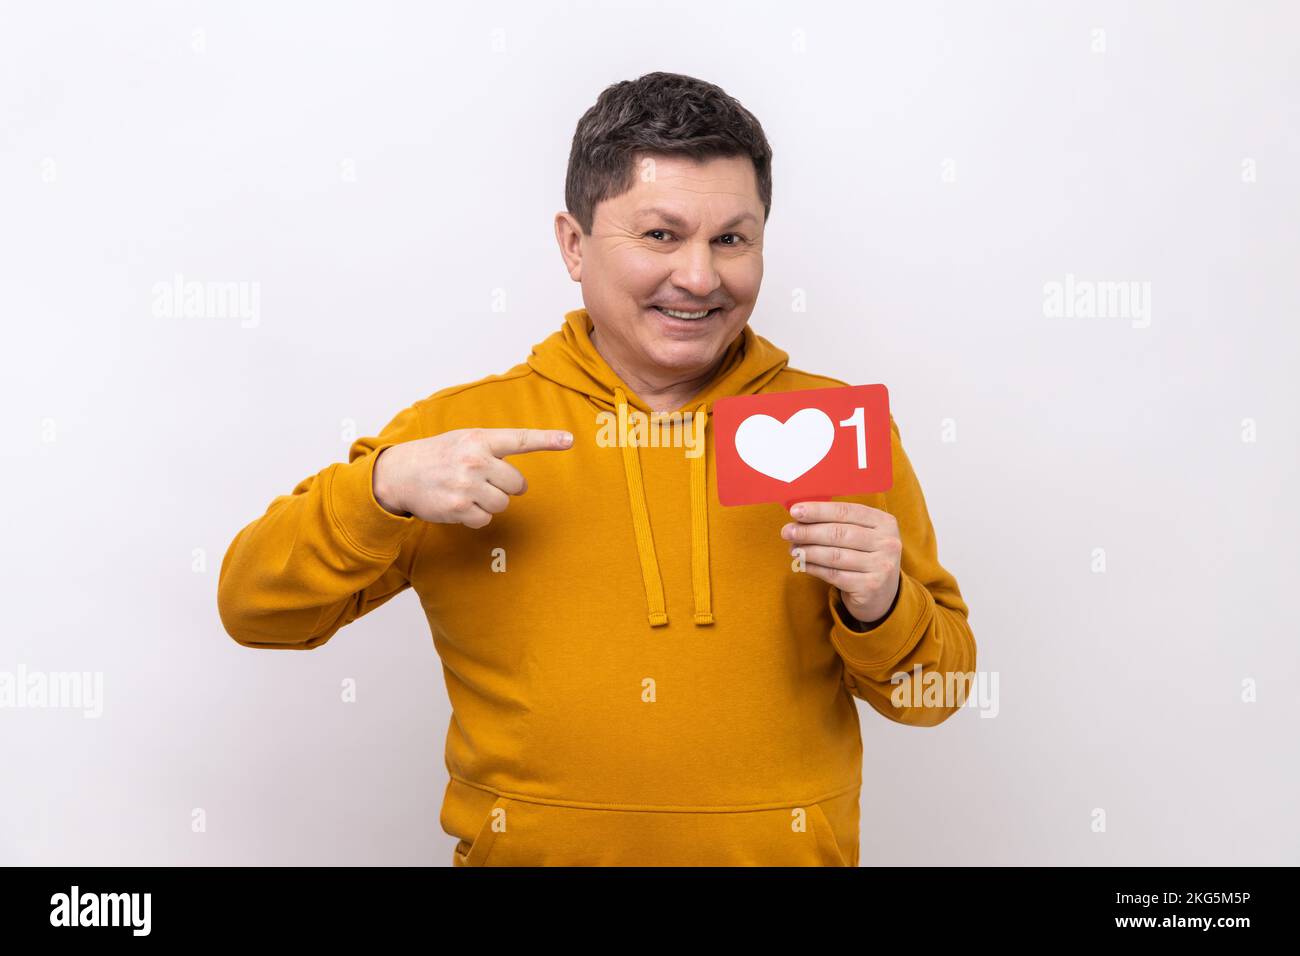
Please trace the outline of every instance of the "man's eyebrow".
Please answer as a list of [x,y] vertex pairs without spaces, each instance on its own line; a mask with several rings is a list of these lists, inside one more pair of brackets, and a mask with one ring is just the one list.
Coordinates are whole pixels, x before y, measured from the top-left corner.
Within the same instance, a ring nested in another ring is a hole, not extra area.
[[[655,207],[638,211],[633,218],[638,221],[649,218],[655,218],[661,220],[676,229],[685,229],[686,223],[671,212]],[[757,218],[752,212],[746,211],[734,217],[719,228],[723,230],[732,228],[747,220],[752,220],[757,224]]]

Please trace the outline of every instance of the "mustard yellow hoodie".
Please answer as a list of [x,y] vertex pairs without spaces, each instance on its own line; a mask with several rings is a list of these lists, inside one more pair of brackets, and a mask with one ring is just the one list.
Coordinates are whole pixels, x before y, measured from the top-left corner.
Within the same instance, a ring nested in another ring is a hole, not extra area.
[[[857,865],[863,753],[855,695],[890,720],[917,726],[937,725],[961,706],[894,706],[892,674],[974,672],[976,649],[957,582],[941,565],[922,492],[891,421],[895,486],[888,493],[842,498],[888,510],[899,523],[904,544],[899,597],[886,620],[870,631],[852,630],[840,616],[835,588],[796,568],[780,529],[790,518],[781,505],[719,506],[708,411],[723,396],[840,386],[843,382],[789,368],[787,354],[747,328],[730,344],[714,382],[685,408],[705,421],[705,453],[691,457],[683,447],[613,446],[598,439],[603,413],[652,412],[612,371],[590,342],[591,318],[580,308],[510,371],[436,392],[400,412],[376,437],[357,439],[348,458],[306,478],[237,534],[222,561],[218,600],[223,625],[238,644],[254,648],[316,648],[345,625],[410,587],[420,598],[444,672],[452,712],[444,754],[449,777],[440,818],[443,830],[458,839],[453,865]],[[475,426],[565,428],[576,436],[572,449],[510,457],[529,487],[481,530],[393,515],[373,499],[372,470],[377,451],[394,444]]]

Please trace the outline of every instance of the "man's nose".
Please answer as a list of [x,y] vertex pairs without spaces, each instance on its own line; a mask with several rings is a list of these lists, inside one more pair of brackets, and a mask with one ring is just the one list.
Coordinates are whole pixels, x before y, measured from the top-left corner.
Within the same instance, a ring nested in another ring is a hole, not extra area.
[[713,293],[720,285],[720,277],[714,261],[715,251],[710,243],[706,241],[683,243],[676,255],[672,278],[673,284],[703,300]]

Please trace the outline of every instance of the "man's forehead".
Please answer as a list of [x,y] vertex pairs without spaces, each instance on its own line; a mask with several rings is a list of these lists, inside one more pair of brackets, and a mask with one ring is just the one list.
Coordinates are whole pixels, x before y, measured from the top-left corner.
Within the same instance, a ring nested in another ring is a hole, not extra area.
[[[651,201],[636,205],[630,215],[633,222],[659,221],[677,228],[685,228],[690,226],[695,216],[694,212],[666,205],[661,202]],[[743,222],[752,222],[758,225],[759,219],[755,213],[748,209],[730,208],[723,213],[729,217],[722,227],[726,228],[739,225]]]
[[761,206],[752,162],[743,156],[712,157],[705,160],[673,155],[638,155],[635,159],[637,175],[632,188],[621,195],[616,203],[624,215],[639,218],[689,218],[699,207],[696,197],[708,198],[710,208],[729,218],[748,214],[757,221],[760,217],[754,210],[755,204]]

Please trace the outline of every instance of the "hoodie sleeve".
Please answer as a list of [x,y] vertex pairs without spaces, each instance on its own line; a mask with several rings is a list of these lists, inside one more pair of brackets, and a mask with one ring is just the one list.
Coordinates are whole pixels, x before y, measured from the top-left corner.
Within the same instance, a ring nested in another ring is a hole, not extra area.
[[[892,721],[913,726],[935,726],[955,713],[964,697],[944,698],[941,706],[921,706],[931,673],[940,674],[940,688],[963,688],[968,684],[946,675],[966,675],[972,680],[976,662],[976,643],[967,619],[968,612],[955,579],[938,561],[936,537],[916,475],[901,443],[901,436],[891,416],[894,486],[885,495],[885,509],[897,518],[903,545],[899,589],[892,609],[880,623],[866,630],[842,606],[838,588],[829,585],[828,599],[832,621],[829,638],[844,662],[844,681],[849,691]],[[902,672],[912,680],[892,683],[892,675]],[[897,691],[903,699],[896,706],[891,696]]]
[[224,556],[218,583],[218,609],[224,628],[237,643],[250,648],[312,649],[326,642],[343,626],[379,606],[408,587],[418,518],[393,515],[375,500],[372,486],[374,461],[383,448],[424,437],[419,402],[399,413],[376,437],[358,438],[350,448],[348,463],[335,463],[299,482],[291,494],[275,497],[264,514],[237,533]]

